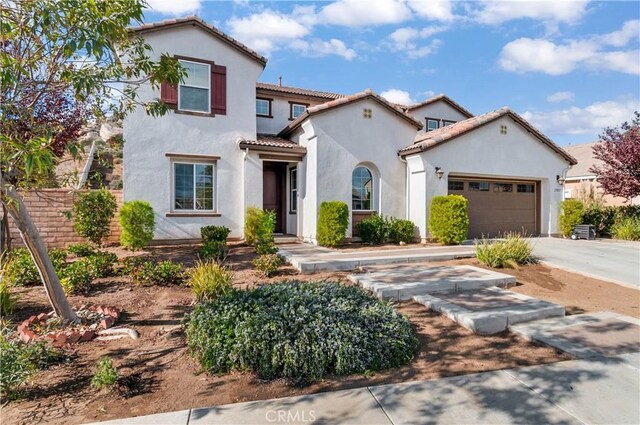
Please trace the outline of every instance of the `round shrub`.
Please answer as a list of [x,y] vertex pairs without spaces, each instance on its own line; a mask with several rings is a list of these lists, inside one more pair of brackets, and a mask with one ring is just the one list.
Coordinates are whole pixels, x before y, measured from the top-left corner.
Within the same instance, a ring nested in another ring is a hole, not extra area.
[[109,235],[110,231],[110,221],[113,218],[117,208],[117,203],[114,195],[106,189],[100,189],[87,192],[79,195],[74,204],[74,215],[75,219],[74,226],[75,231],[81,236],[86,238],[92,242],[99,245],[103,239]]
[[317,227],[317,241],[321,246],[334,247],[340,245],[344,240],[349,221],[349,209],[346,203],[338,201],[321,202],[319,211]]
[[359,288],[328,282],[311,282],[303,283],[294,281],[255,287],[246,291],[236,291],[210,302],[197,306],[190,316],[187,328],[187,338],[191,353],[197,358],[203,368],[211,373],[224,373],[232,370],[251,371],[263,379],[286,378],[298,383],[315,381],[329,374],[345,375],[392,368],[408,363],[414,355],[417,344],[410,322],[388,304],[369,295]]
[[227,246],[226,242],[227,238],[230,233],[230,229],[224,226],[219,226],[211,225],[201,227],[202,246],[200,252],[200,257],[206,260],[211,259],[217,261],[222,261],[226,258],[227,252]]
[[247,208],[245,215],[245,242],[250,245],[253,245],[256,241],[257,235],[257,231],[263,215],[265,212],[261,209],[253,206]]
[[438,243],[445,244],[459,244],[467,238],[469,222],[468,209],[468,203],[467,199],[460,195],[435,196],[431,202],[428,227],[431,235]]
[[71,295],[83,292],[87,290],[93,279],[93,268],[89,261],[85,258],[73,262],[64,267],[60,274],[60,283],[66,295]]
[[260,271],[263,276],[268,278],[276,274],[279,268],[282,264],[281,258],[276,254],[263,254],[256,258],[252,261],[253,265]]
[[389,239],[394,243],[398,244],[403,243],[408,244],[414,242],[415,232],[415,225],[411,220],[398,219],[392,218],[389,223],[390,228],[389,231]]
[[124,203],[119,214],[119,221],[121,229],[121,234],[120,239],[121,245],[134,251],[143,248],[152,240],[155,227],[155,219],[153,209],[148,202],[140,201],[131,201]]
[[374,245],[378,245],[386,242],[390,232],[390,223],[381,215],[376,213],[357,224],[358,234],[362,241]]
[[584,209],[583,204],[579,199],[567,199],[560,203],[560,230],[563,236],[567,237],[572,234],[575,225],[581,224]]

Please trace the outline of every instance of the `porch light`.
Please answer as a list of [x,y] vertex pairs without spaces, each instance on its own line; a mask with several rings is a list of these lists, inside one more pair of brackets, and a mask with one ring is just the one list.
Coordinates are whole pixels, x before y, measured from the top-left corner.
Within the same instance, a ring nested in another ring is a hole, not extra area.
[[565,181],[565,178],[559,175],[557,175],[556,178],[559,185],[564,185]]
[[441,168],[442,167],[435,167],[435,172],[438,178],[441,179],[443,178],[444,172]]

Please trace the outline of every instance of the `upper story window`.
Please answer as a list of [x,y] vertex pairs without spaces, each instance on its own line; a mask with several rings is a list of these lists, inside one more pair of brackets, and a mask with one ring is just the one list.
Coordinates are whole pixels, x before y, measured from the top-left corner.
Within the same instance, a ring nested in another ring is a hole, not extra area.
[[440,120],[438,119],[427,118],[426,121],[426,131],[432,131],[438,129],[440,126]]
[[446,120],[442,120],[442,126],[445,127],[456,123],[456,121]]
[[308,105],[299,103],[290,103],[290,119],[295,119],[306,111]]
[[180,60],[180,63],[187,73],[183,83],[178,85],[178,110],[193,112],[211,113],[211,64],[201,63],[185,60]]
[[271,103],[272,103],[271,99],[267,99],[257,98],[256,101],[256,112],[257,116],[268,117],[272,117],[271,107]]

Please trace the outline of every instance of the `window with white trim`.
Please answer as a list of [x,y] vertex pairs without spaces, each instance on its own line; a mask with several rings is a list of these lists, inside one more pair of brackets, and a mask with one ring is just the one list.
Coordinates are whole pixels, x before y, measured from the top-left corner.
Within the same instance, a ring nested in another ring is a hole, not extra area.
[[436,119],[432,119],[428,118],[426,120],[426,131],[432,131],[438,129],[440,125],[440,121]]
[[371,171],[368,168],[360,166],[355,168],[352,174],[352,210],[359,211],[372,211],[372,206],[373,179]]
[[207,163],[193,162],[173,162],[173,210],[178,211],[204,211],[211,212],[215,211],[215,180],[216,164],[212,162]]
[[293,213],[297,212],[297,188],[298,184],[297,177],[297,168],[295,167],[289,170],[290,184],[290,212]]
[[187,73],[183,83],[178,85],[178,109],[184,111],[195,112],[210,113],[211,109],[211,96],[210,92],[211,82],[211,69],[209,64],[196,62],[185,60],[178,60]]
[[303,114],[306,110],[307,106],[303,104],[299,104],[293,103],[291,105],[291,118],[294,119]]

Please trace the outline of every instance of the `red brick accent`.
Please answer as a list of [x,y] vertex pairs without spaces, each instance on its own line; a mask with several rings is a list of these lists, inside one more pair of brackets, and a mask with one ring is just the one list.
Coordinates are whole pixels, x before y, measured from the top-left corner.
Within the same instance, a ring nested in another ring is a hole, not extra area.
[[[64,212],[72,212],[74,201],[78,193],[86,192],[86,190],[72,192],[68,189],[43,189],[39,190],[30,190],[21,192],[26,207],[40,232],[40,234],[48,248],[62,248],[74,243],[87,242],[76,233],[73,228],[74,223],[73,219],[67,219]],[[115,216],[111,223],[111,235],[103,242],[107,244],[117,244],[119,240],[120,229]],[[13,220],[9,219],[12,242],[13,246],[23,246],[22,240],[19,232]],[[115,196],[119,209],[123,201],[123,190],[110,190]]]

